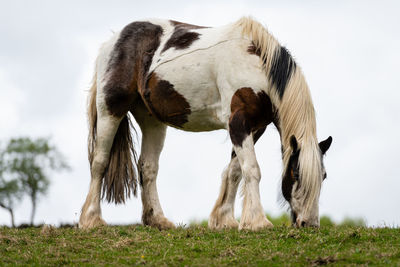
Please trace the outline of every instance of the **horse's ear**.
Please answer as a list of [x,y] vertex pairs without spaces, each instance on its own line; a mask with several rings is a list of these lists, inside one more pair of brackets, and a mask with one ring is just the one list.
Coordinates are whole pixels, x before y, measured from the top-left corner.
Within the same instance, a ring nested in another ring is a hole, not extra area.
[[320,149],[323,155],[324,154],[325,154],[327,150],[328,150],[331,145],[332,141],[333,140],[331,136],[330,136],[325,140],[320,142],[319,145]]
[[298,151],[298,143],[296,138],[293,134],[290,139],[290,145],[294,154],[295,153]]

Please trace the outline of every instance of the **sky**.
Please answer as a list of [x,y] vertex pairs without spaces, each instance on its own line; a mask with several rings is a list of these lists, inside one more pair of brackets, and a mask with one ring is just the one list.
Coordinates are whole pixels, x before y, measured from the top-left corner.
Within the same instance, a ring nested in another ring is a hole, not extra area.
[[[164,18],[207,26],[219,26],[238,20],[241,16],[250,15],[266,26],[282,45],[286,46],[303,70],[311,92],[317,116],[317,134],[320,141],[332,135],[333,143],[325,158],[328,179],[324,181],[320,201],[320,214],[329,216],[338,222],[347,217],[361,217],[371,226],[400,226],[400,178],[398,167],[400,144],[400,74],[400,16],[400,4],[396,1],[223,1],[122,1],[8,1],[0,0],[0,142],[5,143],[9,138],[22,136],[51,138],[51,142],[64,154],[71,168],[70,172],[50,173],[51,185],[48,194],[40,199],[34,223],[60,224],[78,222],[81,207],[86,197],[90,180],[86,141],[87,137],[86,98],[93,72],[96,55],[101,44],[130,22],[150,18]],[[203,133],[191,133],[168,128],[166,141],[161,157],[157,184],[162,207],[167,218],[182,226],[196,220],[207,219],[218,195],[222,172],[230,159],[231,144],[227,132],[223,130]],[[260,186],[262,206],[268,214],[277,215],[288,210],[280,205],[280,180],[282,167],[279,135],[274,127],[269,127],[255,147],[262,174]],[[103,217],[108,223],[117,224],[139,223],[141,216],[141,198],[133,198],[124,205],[102,203]],[[15,215],[17,224],[29,221],[31,205],[27,198],[17,205]],[[0,208],[0,224],[10,225],[9,213]],[[234,213],[239,218],[241,211],[241,199],[238,195]]]

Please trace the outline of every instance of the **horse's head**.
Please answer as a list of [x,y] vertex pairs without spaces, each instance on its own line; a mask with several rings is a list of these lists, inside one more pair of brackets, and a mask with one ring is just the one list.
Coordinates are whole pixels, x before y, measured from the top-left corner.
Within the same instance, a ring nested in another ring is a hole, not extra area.
[[[282,192],[284,197],[290,206],[291,210],[292,223],[298,227],[311,226],[319,227],[319,193],[323,180],[327,177],[323,162],[323,156],[329,148],[332,142],[332,137],[329,137],[325,140],[319,143],[319,149],[318,154],[320,166],[312,166],[312,164],[308,164],[307,159],[300,160],[302,151],[294,135],[290,140],[291,153],[282,180]],[[310,166],[315,168],[319,171],[311,171],[312,175],[319,177],[311,177],[312,183],[305,181],[303,176],[305,172],[301,170],[305,168],[310,168]],[[307,167],[301,166],[302,164],[307,165]],[[315,188],[305,188],[313,186]]]

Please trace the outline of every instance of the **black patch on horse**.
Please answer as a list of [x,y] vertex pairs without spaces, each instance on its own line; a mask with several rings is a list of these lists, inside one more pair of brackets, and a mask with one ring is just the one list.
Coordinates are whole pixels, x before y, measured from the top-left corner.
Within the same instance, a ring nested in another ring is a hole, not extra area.
[[271,69],[269,73],[269,77],[271,81],[275,86],[281,99],[282,99],[288,82],[292,74],[296,68],[296,64],[294,60],[288,51],[285,47],[281,46],[279,50],[275,54],[272,61]]
[[[266,126],[259,129],[255,132],[253,132],[253,139],[255,145],[256,143],[263,134],[265,132],[266,128],[266,127]],[[235,151],[232,148],[231,156],[231,160],[235,158],[237,156]]]
[[143,186],[143,172],[141,168],[138,170],[139,176],[139,182],[140,186]]
[[[253,135],[254,144],[256,144],[256,143],[263,134],[265,132],[266,128],[266,127],[267,126],[263,127],[257,130]],[[270,102],[269,98],[268,99]]]
[[176,49],[183,49],[187,48],[195,41],[199,39],[200,34],[196,32],[190,31],[188,30],[206,28],[206,27],[188,24],[175,21],[171,21],[171,22],[175,27],[174,31],[170,38],[165,45],[162,51],[163,52],[173,47]]
[[118,39],[113,48],[108,64],[107,71],[109,75],[108,81],[104,89],[105,93],[105,99],[108,109],[111,114],[119,117],[125,115],[134,101],[137,92],[137,88],[144,86],[148,70],[151,64],[154,53],[160,44],[160,38],[163,32],[162,27],[148,22],[134,22],[127,25],[121,32]]
[[296,150],[298,151],[294,151],[290,157],[289,162],[282,180],[282,193],[285,199],[286,199],[289,203],[292,197],[292,192],[293,186],[296,181],[299,183],[300,182],[299,177],[299,169],[298,162],[300,150]]

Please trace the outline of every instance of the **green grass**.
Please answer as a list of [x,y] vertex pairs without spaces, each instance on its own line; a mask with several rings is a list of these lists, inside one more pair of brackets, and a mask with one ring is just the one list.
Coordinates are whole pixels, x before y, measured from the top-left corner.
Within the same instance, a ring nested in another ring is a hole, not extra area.
[[323,226],[318,229],[311,228],[299,229],[286,226],[278,226],[272,229],[259,232],[250,232],[233,230],[219,231],[211,231],[203,226],[194,226],[167,231],[163,231],[139,225],[131,226],[111,226],[87,230],[81,230],[74,228],[35,228],[15,229],[0,227],[0,265],[25,265],[42,266],[49,265],[54,266],[67,265],[117,265],[186,266],[212,266],[237,265],[241,266],[268,265],[319,265],[323,264],[352,265],[366,264],[384,266],[400,266],[400,228],[372,228],[349,226]]

